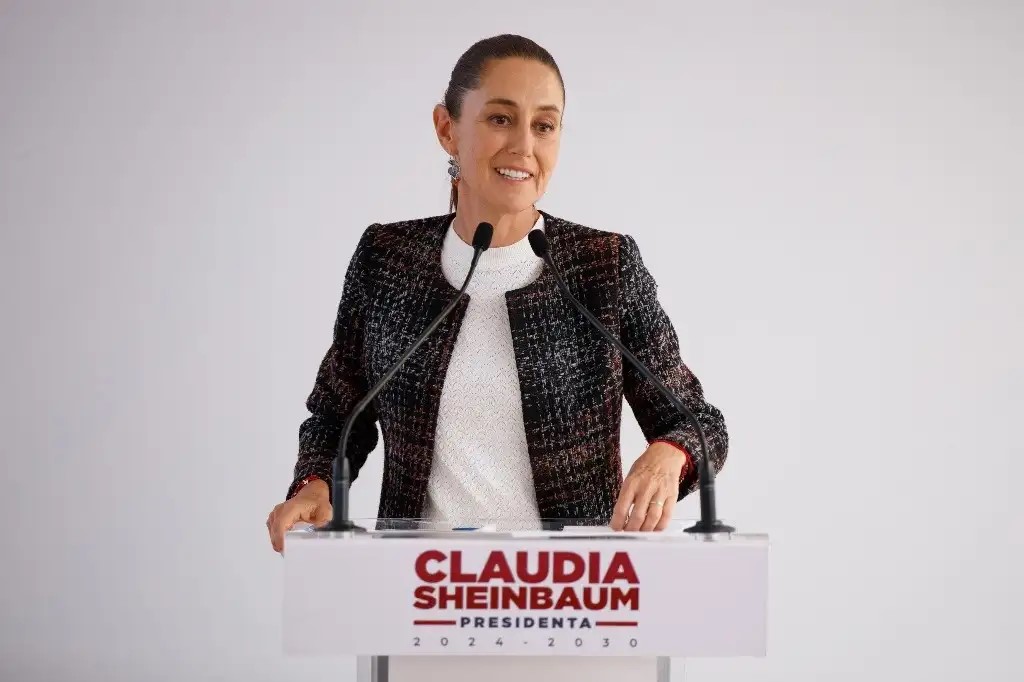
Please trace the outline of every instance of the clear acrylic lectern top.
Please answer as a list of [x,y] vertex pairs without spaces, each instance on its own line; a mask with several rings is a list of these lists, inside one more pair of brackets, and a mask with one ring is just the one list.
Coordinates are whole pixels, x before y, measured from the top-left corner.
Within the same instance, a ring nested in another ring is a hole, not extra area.
[[706,534],[689,533],[684,530],[693,525],[696,519],[673,519],[663,531],[623,531],[611,530],[609,518],[481,518],[450,520],[419,518],[357,518],[352,521],[358,528],[355,533],[323,531],[308,524],[297,524],[289,534],[304,537],[314,536],[328,538],[353,535],[377,538],[444,537],[452,538],[507,539],[550,538],[582,536],[592,539],[630,539],[679,542],[724,542],[732,544],[746,542],[767,543],[767,534],[742,532]]

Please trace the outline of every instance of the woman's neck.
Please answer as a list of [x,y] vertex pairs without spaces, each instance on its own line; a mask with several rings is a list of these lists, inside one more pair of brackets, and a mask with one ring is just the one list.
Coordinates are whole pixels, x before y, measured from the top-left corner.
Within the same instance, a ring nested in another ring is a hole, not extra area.
[[473,206],[471,201],[465,201],[460,196],[453,228],[466,244],[472,244],[475,231],[480,222],[489,222],[494,229],[490,247],[501,247],[515,244],[526,236],[536,223],[540,214],[533,206],[518,213],[500,213],[481,207]]

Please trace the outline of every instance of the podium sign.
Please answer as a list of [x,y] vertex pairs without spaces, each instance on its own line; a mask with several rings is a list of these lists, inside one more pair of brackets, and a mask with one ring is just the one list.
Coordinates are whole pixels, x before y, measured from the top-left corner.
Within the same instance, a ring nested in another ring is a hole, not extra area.
[[624,657],[765,656],[766,642],[768,537],[752,534],[692,535],[680,531],[681,522],[660,533],[613,532],[601,527],[545,523],[540,530],[500,530],[445,530],[417,521],[362,520],[367,534],[290,532],[285,539],[284,652],[294,655],[346,654],[360,656],[523,656]]

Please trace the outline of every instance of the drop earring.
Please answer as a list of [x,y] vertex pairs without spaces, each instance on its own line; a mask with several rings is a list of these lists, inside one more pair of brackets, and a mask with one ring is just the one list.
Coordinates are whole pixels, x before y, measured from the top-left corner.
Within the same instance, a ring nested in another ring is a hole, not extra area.
[[450,157],[449,164],[448,173],[451,177],[451,181],[454,183],[458,182],[460,175],[460,167],[457,161],[454,157]]

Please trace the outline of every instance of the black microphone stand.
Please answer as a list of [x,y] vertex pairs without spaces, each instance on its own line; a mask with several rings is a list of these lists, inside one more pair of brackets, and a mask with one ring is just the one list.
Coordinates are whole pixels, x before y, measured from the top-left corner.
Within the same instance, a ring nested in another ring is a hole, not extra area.
[[698,460],[699,490],[701,517],[697,523],[690,527],[686,528],[686,532],[704,534],[733,532],[734,528],[717,520],[715,505],[714,472],[709,460],[709,452],[703,428],[693,413],[638,359],[613,335],[601,323],[569,290],[559,270],[551,258],[546,237],[541,229],[530,231],[528,238],[536,255],[543,259],[554,275],[560,290],[601,334],[609,342],[649,381],[694,425],[697,431],[703,455]]
[[356,419],[373,400],[383,387],[410,357],[452,311],[464,295],[474,273],[480,256],[489,246],[493,236],[493,227],[490,223],[480,222],[474,234],[473,241],[474,253],[470,267],[463,284],[457,295],[427,327],[415,341],[384,374],[352,410],[345,422],[339,442],[337,454],[332,465],[332,520],[320,529],[324,532],[367,532],[364,528],[354,523],[349,517],[349,508],[350,464],[346,454],[347,444],[352,427]]

